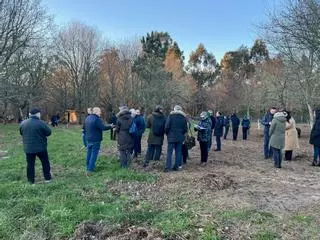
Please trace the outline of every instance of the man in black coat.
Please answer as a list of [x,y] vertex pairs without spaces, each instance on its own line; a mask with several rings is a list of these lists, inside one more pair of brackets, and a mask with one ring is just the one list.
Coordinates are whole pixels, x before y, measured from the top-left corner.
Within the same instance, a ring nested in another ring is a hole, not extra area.
[[175,163],[173,169],[177,171],[182,164],[182,145],[185,139],[185,134],[186,134],[188,130],[186,116],[181,107],[177,105],[177,106],[174,107],[174,111],[172,111],[166,121],[165,130],[167,137],[168,142],[167,159],[165,168],[165,172],[171,170],[172,166],[172,158],[173,150],[175,150],[175,158],[176,156]]
[[313,127],[311,133],[309,142],[314,146],[314,158],[312,164],[312,166],[320,166],[320,109],[316,111],[316,119]]
[[224,118],[221,113],[221,112],[218,111],[216,114],[216,122],[214,132],[214,136],[216,136],[216,140],[217,148],[213,151],[221,151],[221,138],[223,135]]
[[236,114],[237,113],[233,113],[231,116],[232,127],[233,135],[233,140],[235,141],[237,140],[238,132],[240,124],[240,120]]
[[229,116],[225,116],[224,119],[224,128],[225,126],[224,138],[226,141],[227,137],[229,131],[230,125],[230,118]]
[[27,165],[27,179],[30,184],[34,184],[35,180],[35,160],[37,156],[41,160],[42,166],[45,182],[50,182],[51,179],[50,166],[47,149],[47,137],[51,135],[51,130],[44,122],[40,120],[41,115],[40,113],[40,109],[36,108],[31,110],[29,116],[31,117],[28,119],[23,121],[20,126],[20,133],[23,139],[24,151],[26,155]]

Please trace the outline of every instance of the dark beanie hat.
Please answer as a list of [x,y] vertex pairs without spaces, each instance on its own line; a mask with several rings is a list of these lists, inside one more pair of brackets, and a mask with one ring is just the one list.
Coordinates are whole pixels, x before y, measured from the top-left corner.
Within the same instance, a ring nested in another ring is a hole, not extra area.
[[41,112],[42,111],[38,108],[35,108],[31,110],[30,113],[32,115],[34,115]]

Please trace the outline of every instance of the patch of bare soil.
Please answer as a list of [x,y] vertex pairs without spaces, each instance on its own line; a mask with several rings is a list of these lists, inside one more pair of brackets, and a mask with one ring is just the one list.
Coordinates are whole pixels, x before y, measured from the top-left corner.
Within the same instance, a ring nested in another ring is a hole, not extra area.
[[134,227],[136,226],[130,227],[121,227],[109,229],[108,226],[101,222],[93,223],[95,222],[86,222],[79,225],[76,230],[74,236],[73,240],[160,240],[164,239],[160,233],[160,232],[148,228]]

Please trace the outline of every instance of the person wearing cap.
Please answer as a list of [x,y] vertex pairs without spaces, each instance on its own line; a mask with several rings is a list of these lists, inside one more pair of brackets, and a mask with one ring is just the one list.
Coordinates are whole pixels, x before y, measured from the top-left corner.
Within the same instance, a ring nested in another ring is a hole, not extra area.
[[157,105],[154,112],[148,117],[147,122],[147,128],[150,129],[148,138],[147,143],[148,141],[148,147],[145,159],[144,167],[148,167],[150,160],[156,160],[156,161],[160,160],[160,158],[162,150],[163,140],[164,142],[165,127],[166,119],[163,113],[163,107],[159,105]]
[[185,139],[185,135],[188,131],[186,116],[184,112],[182,110],[181,106],[177,105],[176,105],[173,110],[170,114],[166,121],[165,129],[165,133],[167,134],[168,145],[167,154],[167,158],[165,168],[165,172],[171,171],[172,167],[172,158],[173,150],[175,150],[175,163],[173,167],[173,170],[178,171],[180,166],[182,165],[182,145]]
[[114,126],[112,125],[104,125],[100,117],[101,117],[101,110],[99,107],[96,107],[92,108],[92,114],[90,114],[86,117],[85,122],[85,129],[87,144],[87,154],[86,158],[87,174],[88,175],[94,171],[96,162],[100,149],[101,143],[103,139],[103,135],[102,132],[108,130],[109,130]]
[[210,140],[211,136],[210,137],[211,131],[211,123],[210,116],[206,113],[208,112],[202,112],[200,115],[200,120],[201,118],[199,125],[198,125],[193,129],[198,132],[198,140],[200,145],[201,155],[201,164],[206,164],[208,159],[208,144]]
[[20,126],[20,133],[23,139],[24,151],[26,155],[27,167],[27,179],[30,184],[35,184],[35,162],[37,156],[40,159],[42,166],[45,182],[50,182],[51,178],[50,168],[50,164],[47,149],[47,137],[51,135],[51,129],[44,122],[40,120],[41,116],[40,109],[36,108],[30,111],[29,115],[29,119],[23,121]]
[[117,137],[118,145],[118,149],[120,153],[120,157],[121,167],[123,168],[127,168],[129,163],[130,163],[131,159],[132,150],[134,146],[134,137],[130,134],[129,130],[131,125],[134,120],[132,116],[132,112],[130,112],[127,106],[123,106],[118,109],[120,110],[118,114],[117,115],[118,120],[117,118],[116,130],[118,138]]
[[214,131],[214,136],[216,136],[216,140],[217,148],[213,151],[221,151],[221,138],[223,135],[224,118],[221,113],[221,112],[218,111],[216,114],[216,125]]
[[314,149],[314,152],[312,166],[320,166],[320,109],[318,109],[315,111],[315,115],[316,119],[315,122],[311,131],[309,143],[313,145]]
[[141,142],[144,131],[145,133],[146,126],[145,121],[143,117],[143,115],[142,117],[139,109],[135,110],[135,114],[134,121],[137,127],[138,133],[136,137],[135,135],[134,153],[134,157],[137,158],[139,154],[140,155],[142,150],[141,147]]

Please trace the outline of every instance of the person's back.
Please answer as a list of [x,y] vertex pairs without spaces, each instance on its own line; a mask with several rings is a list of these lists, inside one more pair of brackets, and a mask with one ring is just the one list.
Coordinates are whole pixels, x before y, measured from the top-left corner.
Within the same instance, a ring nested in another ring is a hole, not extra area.
[[164,137],[165,131],[165,127],[166,119],[162,112],[153,112],[152,115],[151,115],[148,117],[147,128],[150,128],[149,134],[148,141],[149,144],[160,145],[162,145]]
[[216,125],[214,131],[214,135],[217,136],[222,136],[223,132],[224,121],[224,117],[222,116],[217,116],[216,119]]
[[89,114],[85,120],[84,128],[85,127],[86,138],[88,142],[100,142],[103,140],[103,136],[102,132],[111,128],[106,126],[102,123],[100,117],[95,114]]
[[311,131],[309,143],[313,145],[314,147],[314,154],[313,159],[312,166],[320,166],[320,110],[317,110],[316,113],[316,118],[315,122]]
[[286,116],[281,112],[277,113],[276,113],[271,125],[270,130],[270,146],[277,149],[282,149],[284,148],[285,140],[285,132],[286,128],[285,126],[286,120]]
[[238,128],[240,124],[240,120],[236,114],[233,114],[231,117],[232,127],[234,128]]
[[185,132],[186,134],[188,130],[187,125],[187,123],[185,115],[181,112],[177,112],[173,111],[170,115],[167,120],[166,127],[166,131],[168,138],[168,142],[183,142],[185,138]]
[[20,130],[20,134],[22,135],[25,153],[37,153],[42,152],[47,150],[47,137],[51,135],[51,129],[43,122],[37,117],[32,115],[29,119],[25,120],[21,123]]
[[133,120],[131,116],[131,114],[129,110],[125,109],[125,110],[119,112],[118,117],[117,123],[118,141],[118,147],[120,151],[131,150],[134,146],[134,140],[133,136],[129,133],[130,126]]
[[248,118],[244,118],[242,122],[242,127],[247,128],[251,127],[250,126],[250,120]]

